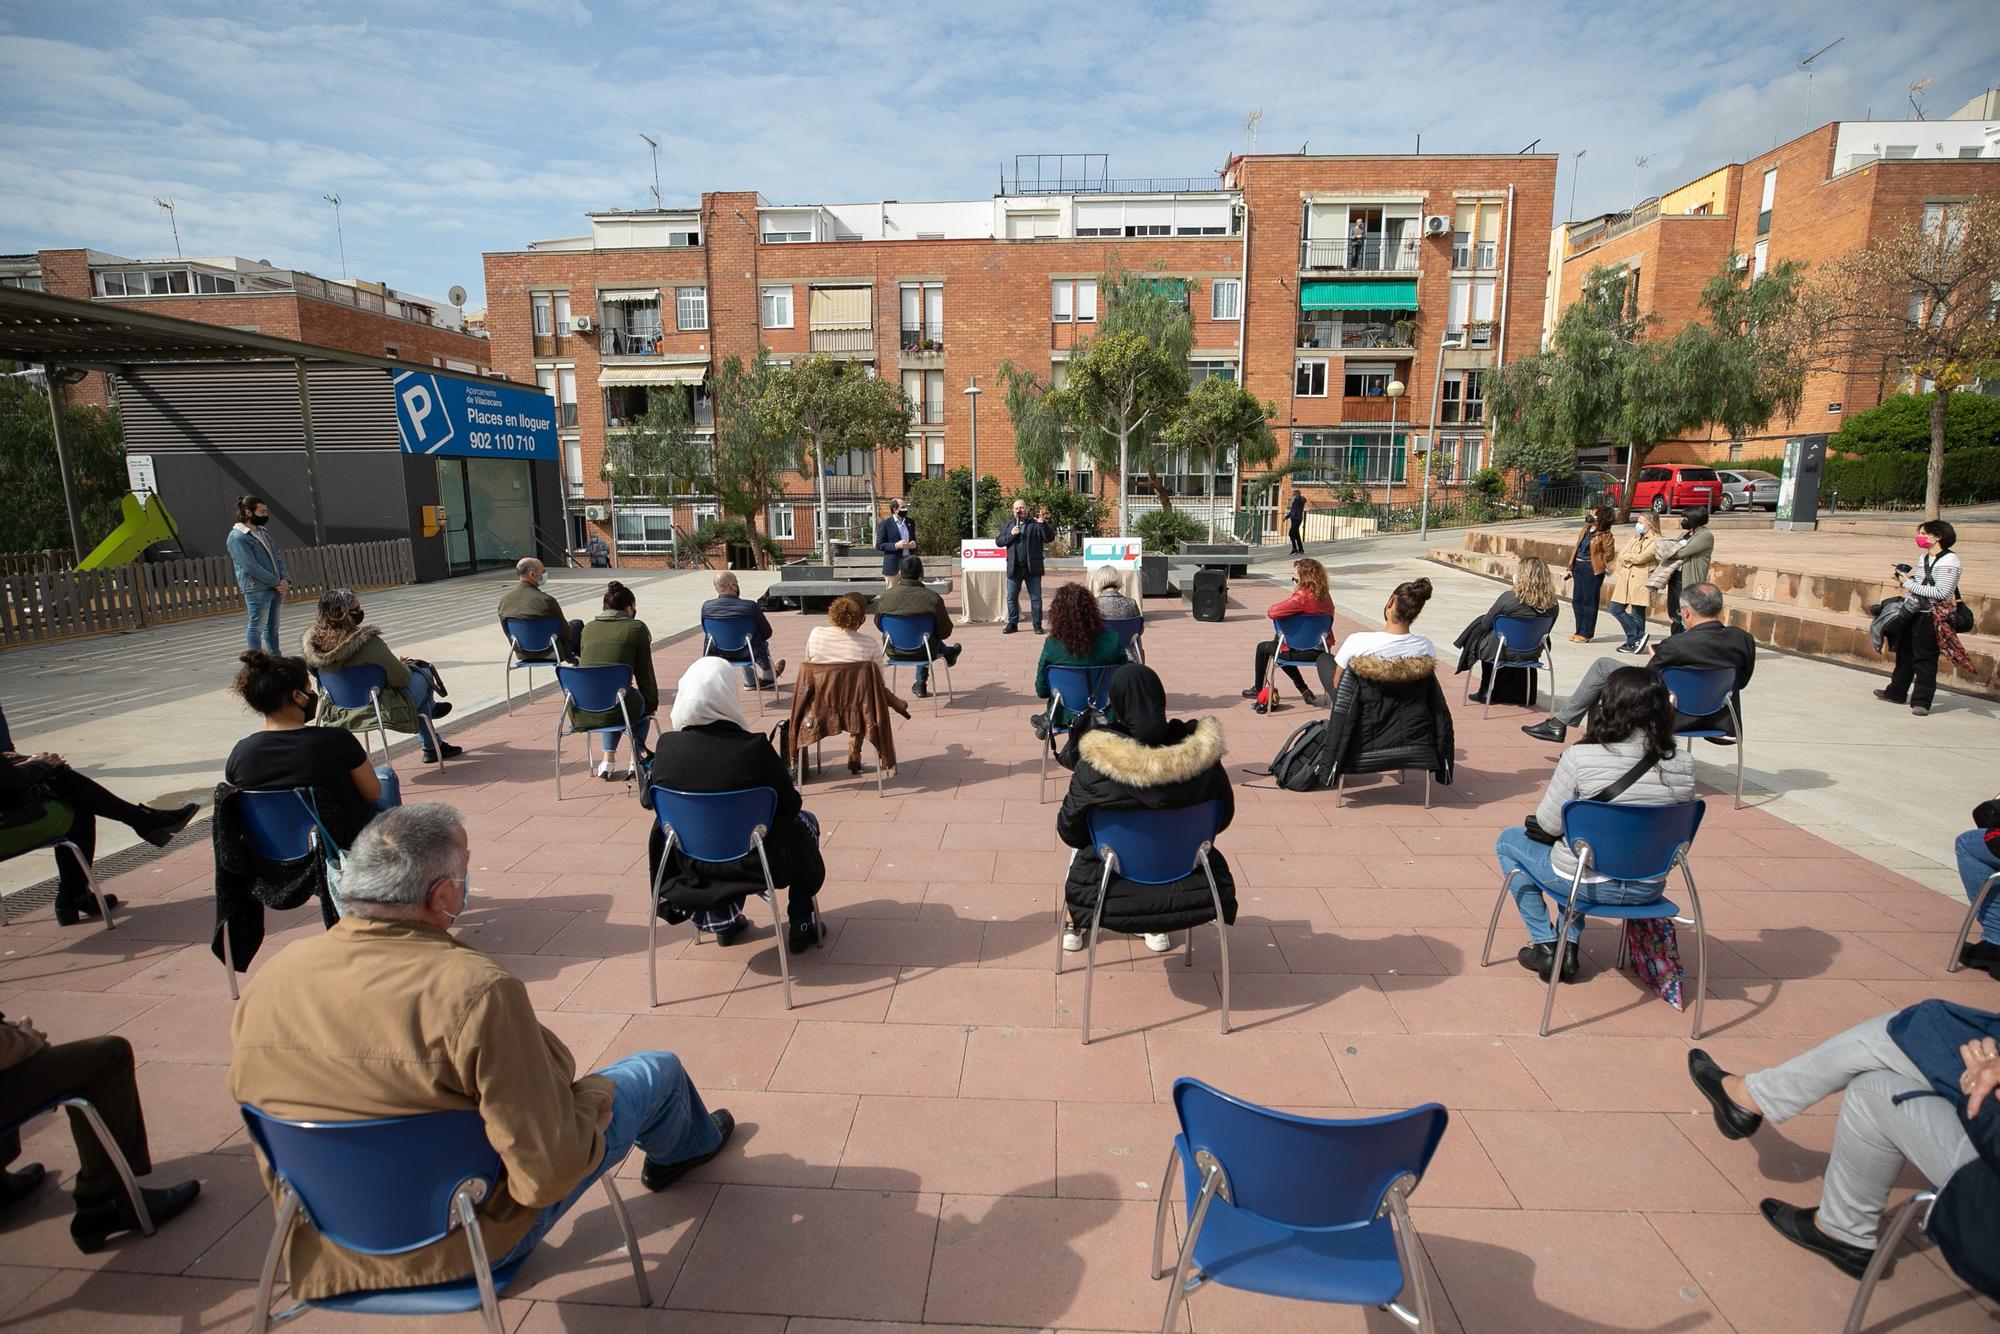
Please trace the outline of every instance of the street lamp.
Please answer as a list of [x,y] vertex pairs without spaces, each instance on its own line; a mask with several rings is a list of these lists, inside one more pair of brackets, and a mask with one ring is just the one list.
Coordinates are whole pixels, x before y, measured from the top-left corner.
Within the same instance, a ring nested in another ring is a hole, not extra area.
[[[1392,451],[1397,447],[1395,438],[1397,421],[1397,404],[1406,391],[1406,385],[1400,380],[1392,379],[1386,387],[1386,392],[1391,402],[1389,444]],[[1393,504],[1393,452],[1388,472],[1386,507]]]
[[977,496],[979,475],[977,468],[977,412],[978,396],[982,392],[974,376],[963,393],[969,398],[971,493],[970,521],[971,535],[975,539],[980,536],[978,521]]

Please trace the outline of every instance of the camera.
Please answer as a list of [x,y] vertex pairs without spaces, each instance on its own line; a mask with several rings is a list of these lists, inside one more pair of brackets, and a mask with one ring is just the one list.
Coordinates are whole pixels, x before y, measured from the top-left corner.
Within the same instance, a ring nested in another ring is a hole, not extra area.
[[1896,563],[1893,568],[1896,574],[1900,576],[1911,574],[1913,567],[1907,563]]

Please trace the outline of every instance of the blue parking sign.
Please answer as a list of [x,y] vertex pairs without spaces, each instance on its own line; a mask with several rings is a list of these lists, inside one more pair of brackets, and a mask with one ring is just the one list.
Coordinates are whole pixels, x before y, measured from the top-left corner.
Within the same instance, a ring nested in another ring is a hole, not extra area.
[[395,372],[392,382],[402,452],[455,457],[524,459],[558,461],[554,400],[546,392],[495,380],[470,380],[415,371]]

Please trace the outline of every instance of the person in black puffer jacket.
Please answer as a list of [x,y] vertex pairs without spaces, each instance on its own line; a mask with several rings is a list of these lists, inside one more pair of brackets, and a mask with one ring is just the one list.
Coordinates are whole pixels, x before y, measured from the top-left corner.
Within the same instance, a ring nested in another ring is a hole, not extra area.
[[[1075,851],[1067,874],[1065,890],[1071,925],[1064,933],[1064,950],[1082,950],[1105,868],[1092,842],[1088,816],[1095,810],[1182,810],[1212,800],[1221,802],[1220,833],[1234,818],[1233,792],[1221,761],[1226,752],[1219,724],[1213,717],[1195,721],[1167,719],[1164,689],[1157,674],[1143,665],[1129,664],[1115,671],[1107,688],[1113,721],[1087,726],[1072,742],[1077,762],[1057,819],[1058,837]],[[1162,953],[1171,947],[1170,932],[1212,922],[1215,913],[1206,877],[1198,870],[1167,885],[1143,885],[1114,877],[1106,892],[1101,925],[1109,930],[1145,934],[1148,949]],[[1219,850],[1211,849],[1210,860],[1226,924],[1236,918],[1233,876]]]

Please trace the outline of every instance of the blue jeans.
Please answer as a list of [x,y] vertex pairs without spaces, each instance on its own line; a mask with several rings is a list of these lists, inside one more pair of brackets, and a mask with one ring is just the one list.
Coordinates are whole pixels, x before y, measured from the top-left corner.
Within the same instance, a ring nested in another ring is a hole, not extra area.
[[[1985,846],[1983,830],[1973,829],[1961,833],[1954,842],[1958,868],[1969,902],[1977,898],[1987,877],[2000,872],[2000,863]],[[1979,918],[1984,940],[2000,945],[2000,890],[1988,900]]]
[[[739,896],[718,903],[709,908],[697,910],[693,916],[698,928],[711,934],[731,929],[744,918],[743,907],[747,900],[746,896]],[[811,811],[801,810],[796,817],[798,823],[805,827],[816,846],[820,838],[821,828],[817,818]]]
[[279,653],[278,628],[280,610],[283,599],[275,589],[253,590],[245,588],[244,593],[247,614],[246,645],[247,650],[262,650],[275,655]]
[[[1557,932],[1544,901],[1543,885],[1561,884],[1566,891],[1568,878],[1558,876],[1552,869],[1551,846],[1530,838],[1520,826],[1503,830],[1496,841],[1496,853],[1503,871],[1510,873],[1508,885],[1533,944],[1553,943]],[[1576,901],[1580,906],[1594,904],[1607,906],[1652,903],[1664,894],[1662,881],[1585,881],[1577,890]],[[1573,920],[1568,939],[1574,943],[1581,935],[1582,919]]]
[[[642,715],[634,720],[632,731],[636,745],[641,752],[645,751],[653,720],[653,715]],[[620,740],[625,734],[623,727],[613,730],[596,732],[601,744],[604,755],[607,759],[616,755]]]
[[1006,578],[1007,625],[1016,625],[1019,621],[1019,595],[1024,584],[1029,594],[1032,624],[1039,626],[1043,622],[1042,577],[1038,575],[1031,575],[1022,580],[1010,576]]
[[1572,565],[1572,604],[1576,633],[1588,639],[1594,636],[1599,610],[1599,599],[1604,576],[1594,572],[1588,559]]
[[399,777],[391,767],[375,766],[375,772],[381,787],[381,795],[372,808],[379,813],[401,806]]
[[1614,601],[1606,604],[1610,613],[1624,631],[1626,644],[1637,644],[1645,632],[1645,606],[1622,604]]
[[605,1146],[601,1160],[562,1201],[543,1210],[526,1235],[506,1256],[492,1259],[494,1269],[525,1259],[551,1228],[608,1171],[615,1170],[636,1144],[652,1162],[667,1164],[707,1154],[720,1146],[720,1133],[677,1056],[667,1052],[637,1053],[597,1072],[615,1085],[611,1121],[604,1134]]

